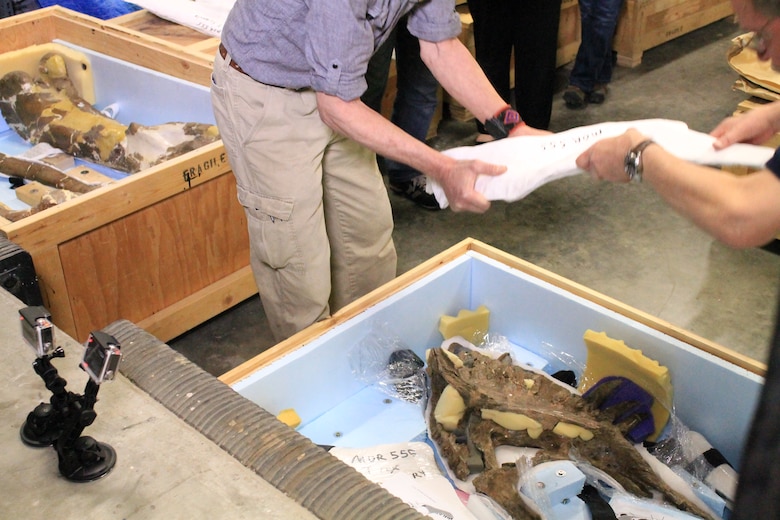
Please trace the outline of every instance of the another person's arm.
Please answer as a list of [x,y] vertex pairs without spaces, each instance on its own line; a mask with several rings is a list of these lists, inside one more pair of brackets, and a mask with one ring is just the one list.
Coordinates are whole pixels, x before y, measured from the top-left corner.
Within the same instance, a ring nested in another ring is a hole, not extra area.
[[[420,53],[424,62],[449,95],[456,99],[478,119],[483,122],[495,116],[508,105],[496,91],[477,62],[461,41],[455,38],[437,42],[432,42],[420,40]],[[524,125],[512,131],[512,135],[522,135],[545,134],[549,132]]]
[[718,125],[710,134],[718,139],[714,144],[715,149],[721,149],[735,143],[765,144],[776,132],[780,131],[780,101],[775,101],[739,115],[727,118]]
[[[719,240],[734,247],[750,247],[762,245],[773,239],[780,230],[780,179],[773,173],[766,169],[744,176],[739,176],[717,169],[693,164],[673,156],[656,143],[646,147],[642,153],[643,180],[654,188],[670,206]],[[620,136],[600,141],[577,157],[577,166],[589,172],[594,178],[617,182],[629,182],[624,163],[627,153],[647,138],[633,128]]]

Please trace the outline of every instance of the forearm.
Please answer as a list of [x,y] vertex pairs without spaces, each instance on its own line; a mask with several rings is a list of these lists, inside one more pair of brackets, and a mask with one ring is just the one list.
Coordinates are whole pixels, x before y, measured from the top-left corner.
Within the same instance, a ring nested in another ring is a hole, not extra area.
[[448,173],[455,160],[445,156],[426,144],[414,138],[368,107],[359,100],[346,102],[334,96],[318,93],[318,105],[323,122],[339,133],[356,141],[384,157],[404,163],[437,180],[442,180]]
[[454,38],[436,43],[420,40],[421,57],[425,63],[442,86],[452,97],[456,99],[478,119],[482,122],[492,117],[504,108],[507,104],[497,93],[472,55],[459,39]]
[[474,189],[477,178],[481,175],[498,175],[506,171],[506,166],[485,163],[480,161],[458,161],[441,153],[409,135],[358,100],[347,102],[330,95],[318,93],[317,97],[320,116],[325,124],[337,132],[363,145],[388,158],[399,161],[416,169],[440,183],[453,211],[485,212],[490,206],[489,201],[480,193]]
[[773,239],[780,229],[780,180],[767,170],[743,176],[738,176],[722,170],[690,163],[671,155],[657,145],[646,148],[643,156],[644,168],[644,181],[652,186],[671,207],[717,239],[733,247],[743,248],[763,245]]

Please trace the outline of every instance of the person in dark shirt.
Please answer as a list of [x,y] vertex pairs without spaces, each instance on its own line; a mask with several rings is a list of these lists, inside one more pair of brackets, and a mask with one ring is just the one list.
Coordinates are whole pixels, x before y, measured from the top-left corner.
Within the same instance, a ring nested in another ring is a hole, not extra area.
[[[742,177],[713,168],[693,164],[677,158],[635,130],[628,130],[625,134],[597,142],[577,158],[577,165],[595,178],[614,182],[645,181],[673,208],[719,240],[733,247],[745,248],[763,245],[773,240],[780,231],[780,147],[761,170]],[[780,380],[780,315],[775,327],[764,385],[744,449],[734,510],[729,520],[780,519]],[[740,26],[754,33],[749,44],[756,52],[760,60],[771,60],[773,69],[780,70],[780,0],[731,0]],[[717,150],[738,142],[762,144],[780,130],[780,100],[726,119],[710,133],[716,138],[714,145]]]
[[[547,130],[551,118],[555,84],[561,0],[468,0],[468,7],[473,19],[474,41],[476,59],[497,91],[507,103],[513,103],[529,126]],[[494,139],[477,118],[478,143],[486,142]]]

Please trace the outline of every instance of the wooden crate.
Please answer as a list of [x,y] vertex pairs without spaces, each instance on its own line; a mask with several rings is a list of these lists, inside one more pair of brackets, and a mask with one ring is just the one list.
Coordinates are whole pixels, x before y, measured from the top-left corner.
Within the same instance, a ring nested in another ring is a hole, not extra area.
[[[438,327],[442,316],[454,316],[464,309],[474,310],[483,305],[490,311],[488,332],[551,362],[551,373],[568,365],[563,359],[575,360],[575,366],[584,367],[587,356],[582,334],[588,329],[605,333],[668,367],[674,389],[675,415],[688,427],[703,434],[737,468],[753,410],[761,387],[765,365],[499,250],[473,239],[464,240],[333,314],[222,375],[221,380],[274,415],[287,408],[294,408],[303,421],[298,431],[320,445],[359,447],[407,441],[426,431],[421,408],[387,394],[374,378],[361,374],[355,362],[368,343],[373,350],[378,329],[386,342],[413,350],[423,360],[427,349],[439,346],[443,339]],[[718,402],[717,410],[702,407],[702,402]],[[730,421],[721,420],[726,410]]]
[[644,51],[734,14],[730,0],[625,0],[622,9],[615,36],[614,47],[618,54],[618,65],[633,67],[639,65]]
[[219,38],[210,37],[195,30],[161,18],[145,10],[140,10],[109,20],[110,24],[142,34],[147,41],[156,43],[202,59],[212,61],[218,48]]
[[[236,199],[235,184],[223,145],[219,141],[17,222],[0,222],[0,233],[31,254],[47,308],[58,326],[74,338],[84,341],[89,332],[122,318],[132,320],[160,338],[173,338],[257,292],[249,265],[248,240],[244,213]],[[106,22],[59,7],[52,7],[0,20],[0,53],[58,39],[133,64],[204,86],[209,86],[213,57],[218,41],[140,11]]]
[[561,12],[559,26],[557,58],[557,66],[560,67],[569,63],[575,59],[581,40],[581,24],[578,1],[576,0],[563,0],[561,6]]

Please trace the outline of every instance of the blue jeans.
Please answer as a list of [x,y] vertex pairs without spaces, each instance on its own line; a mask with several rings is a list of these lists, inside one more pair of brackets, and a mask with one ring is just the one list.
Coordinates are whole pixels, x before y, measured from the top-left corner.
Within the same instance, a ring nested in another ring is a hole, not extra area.
[[[392,111],[391,121],[397,126],[420,141],[425,141],[434,114],[438,104],[437,96],[439,84],[420,57],[419,40],[408,32],[405,19],[402,19],[389,39],[378,49],[370,60],[366,77],[369,87],[362,97],[363,102],[376,111],[381,112],[381,102],[386,86],[393,49],[396,55],[397,92]],[[380,166],[387,175],[390,182],[397,183],[406,182],[420,175],[420,172],[404,164],[392,160],[380,158]]]
[[613,59],[612,44],[621,7],[623,0],[580,0],[579,5],[581,20],[582,33],[581,43],[570,76],[569,83],[588,93],[592,92],[597,84],[605,85],[611,82],[614,63]]

